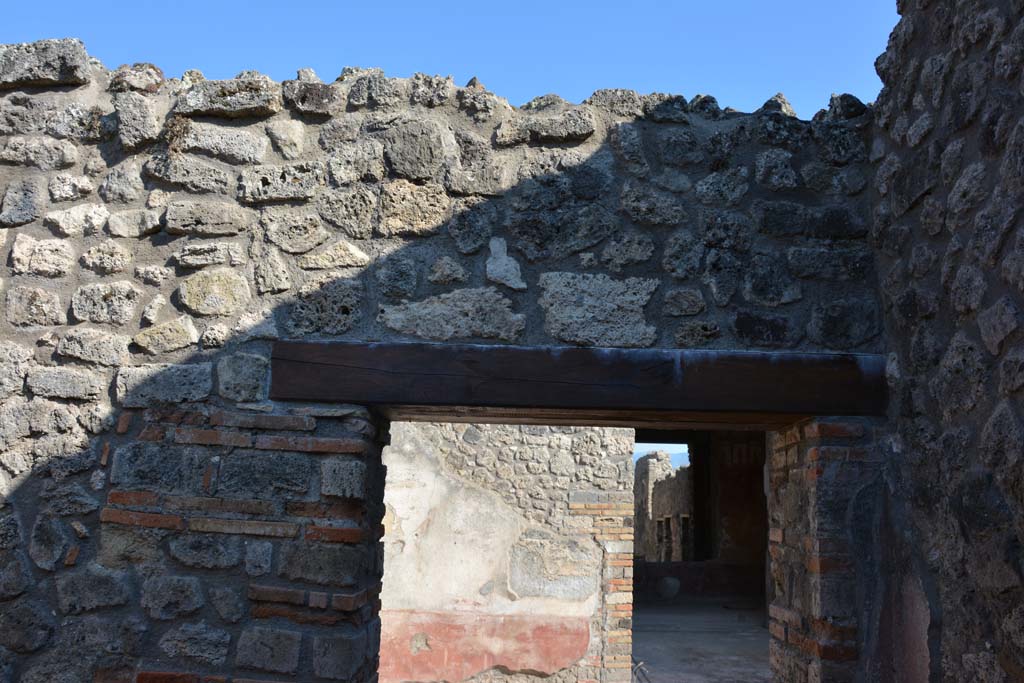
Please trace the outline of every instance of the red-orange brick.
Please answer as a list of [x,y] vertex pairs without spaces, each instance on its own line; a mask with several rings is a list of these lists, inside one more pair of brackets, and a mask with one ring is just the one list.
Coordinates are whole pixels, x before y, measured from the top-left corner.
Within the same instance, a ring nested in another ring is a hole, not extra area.
[[297,605],[306,605],[306,594],[304,590],[286,587],[261,585],[250,585],[248,591],[248,596],[251,600],[264,602],[283,603]]
[[291,523],[254,520],[234,520],[210,518],[194,518],[189,520],[188,525],[190,530],[200,532],[264,536],[286,538],[298,536],[299,526]]
[[108,493],[107,503],[113,505],[136,506],[153,506],[159,504],[160,499],[158,495],[152,492],[142,491],[131,491],[113,490]]
[[309,431],[315,428],[316,422],[314,418],[306,416],[282,415],[268,415],[264,414],[221,411],[214,411],[210,416],[210,425],[250,429],[293,431]]
[[179,530],[184,529],[184,523],[181,517],[167,514],[146,513],[112,508],[101,509],[100,518],[101,522],[133,526]]
[[333,527],[323,527],[311,526],[306,528],[305,537],[307,540],[324,542],[325,543],[360,543],[364,538],[364,534],[363,530],[359,528],[343,527],[339,528]]
[[258,435],[253,448],[265,450],[281,450],[314,453],[359,454],[366,450],[367,444],[364,440],[356,438],[339,438],[284,435]]
[[193,427],[179,427],[174,430],[173,439],[176,443],[248,448],[252,445],[253,437],[249,433],[231,430],[206,429]]

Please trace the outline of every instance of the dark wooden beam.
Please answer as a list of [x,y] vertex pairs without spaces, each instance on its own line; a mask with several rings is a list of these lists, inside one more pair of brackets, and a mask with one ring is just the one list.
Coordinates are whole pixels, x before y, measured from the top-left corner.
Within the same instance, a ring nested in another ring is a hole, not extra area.
[[811,416],[885,415],[886,399],[883,356],[855,354],[534,347],[465,344],[304,342],[281,341],[273,344],[271,397],[278,400],[340,402],[372,406],[396,420],[531,422],[546,424],[620,424],[626,426],[677,428],[744,425],[753,428],[769,428]]

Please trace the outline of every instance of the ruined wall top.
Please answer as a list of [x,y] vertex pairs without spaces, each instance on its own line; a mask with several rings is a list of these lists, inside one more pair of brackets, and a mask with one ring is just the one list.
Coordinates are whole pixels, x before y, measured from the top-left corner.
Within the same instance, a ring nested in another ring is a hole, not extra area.
[[229,80],[209,81],[193,70],[172,80],[148,63],[105,70],[73,39],[0,47],[0,223],[11,243],[2,337],[34,344],[47,329],[83,335],[79,322],[109,330],[116,365],[131,357],[170,360],[224,344],[277,337],[447,340],[644,347],[769,348],[878,351],[881,344],[864,194],[870,110],[850,96],[838,97],[811,122],[798,120],[780,96],[753,115],[720,109],[715,100],[602,89],[578,106],[548,94],[516,109],[474,81],[462,88],[443,77],[386,78],[379,70],[346,68],[335,82],[323,84],[309,69],[280,84],[252,71]]

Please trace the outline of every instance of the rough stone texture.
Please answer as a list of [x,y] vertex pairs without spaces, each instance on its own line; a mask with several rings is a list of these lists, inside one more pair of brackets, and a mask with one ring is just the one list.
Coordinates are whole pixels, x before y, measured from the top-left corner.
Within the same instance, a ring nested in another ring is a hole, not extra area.
[[509,256],[507,252],[507,246],[505,240],[500,238],[492,238],[489,243],[490,255],[486,263],[486,275],[488,280],[504,285],[514,290],[527,290],[527,285],[522,278],[520,266],[517,261]]
[[179,366],[164,364],[153,364],[137,367],[120,367],[117,374],[116,385],[118,400],[128,407],[146,407],[154,403],[175,402],[201,400],[209,395],[212,389],[212,369],[210,364],[199,363]]
[[6,298],[6,317],[8,322],[17,326],[48,326],[65,324],[66,318],[58,293],[39,288],[20,286],[16,286],[8,290]]
[[448,218],[451,201],[441,185],[434,183],[419,185],[403,180],[396,180],[384,184],[381,191],[380,212],[381,217],[377,231],[381,237],[415,236],[424,236],[436,233]]
[[143,170],[146,176],[192,193],[210,193],[225,194],[233,188],[235,180],[232,174],[212,164],[189,155],[172,152],[167,154],[157,154],[145,163]]
[[185,127],[185,131],[175,141],[175,145],[184,150],[203,153],[233,164],[254,164],[262,162],[268,150],[270,141],[265,135],[247,130],[230,128],[207,123],[189,122]]
[[143,584],[141,605],[151,618],[159,620],[168,620],[193,613],[203,606],[204,602],[200,581],[197,577],[160,576],[147,579]]
[[240,667],[280,673],[294,673],[298,666],[302,635],[298,632],[259,627],[254,627],[244,630],[240,637],[237,646],[236,662]]
[[545,327],[552,336],[562,341],[583,345],[612,346],[650,346],[654,341],[657,330],[644,319],[644,308],[658,285],[658,281],[633,278],[620,282],[603,275],[581,275],[570,273],[544,273],[539,280],[543,292],[540,302],[545,311]]
[[161,132],[162,127],[157,118],[156,104],[141,94],[131,91],[117,93],[113,98],[113,103],[118,119],[118,133],[121,144],[127,150],[132,150],[157,139]]
[[367,486],[367,469],[365,464],[358,460],[337,458],[324,459],[321,465],[321,491],[323,495],[357,499],[365,497]]
[[479,289],[463,289],[420,301],[384,307],[380,315],[381,322],[388,327],[401,333],[429,339],[445,341],[455,339],[479,337],[509,341],[517,340],[525,327],[525,316],[513,312],[512,303],[493,288]]
[[170,541],[168,548],[172,557],[186,566],[210,569],[223,569],[237,566],[242,560],[240,539],[236,537],[207,534],[191,534],[186,536],[179,536]]
[[306,162],[289,165],[275,166],[262,166],[243,171],[240,181],[239,201],[249,204],[260,204],[290,200],[307,200],[315,197],[318,186],[322,184],[323,169],[320,163]]
[[192,313],[202,316],[225,316],[236,312],[250,300],[250,294],[246,279],[229,269],[211,269],[191,276],[180,284],[179,294],[182,305]]
[[84,267],[101,275],[106,275],[118,273],[125,271],[131,263],[132,255],[127,248],[111,240],[109,240],[89,249],[83,254],[80,260]]
[[5,228],[15,227],[31,223],[39,218],[45,198],[43,194],[43,184],[37,179],[31,178],[12,182],[7,187],[0,203],[0,227]]
[[27,382],[29,388],[34,394],[54,398],[75,399],[84,400],[98,398],[105,388],[106,383],[103,377],[93,372],[64,367],[39,367],[31,370],[28,375]]
[[127,280],[108,283],[100,283],[80,286],[73,294],[71,300],[71,309],[76,319],[83,322],[102,323],[118,326],[126,325],[133,318],[136,306],[141,296],[140,290]]
[[[933,676],[945,680],[1014,680],[1024,655],[1021,624],[1007,617],[1007,607],[1024,600],[1015,555],[1022,536],[1019,521],[1024,514],[1019,448],[1006,446],[1019,439],[1020,383],[1011,378],[1020,353],[1019,311],[1021,306],[1019,196],[1024,176],[1024,129],[1018,119],[1024,101],[1019,90],[1023,9],[1017,3],[944,1],[902,6],[902,17],[876,67],[885,85],[877,104],[877,129],[871,155],[880,159],[874,181],[875,218],[870,237],[879,254],[885,322],[890,331],[892,356],[890,416],[893,424],[888,479],[895,518],[886,586],[924,586],[913,593],[921,616],[912,657],[927,663]],[[900,650],[880,644],[861,660],[899,673],[906,671],[907,645]],[[893,609],[893,596],[881,608]],[[940,454],[956,453],[946,462]]]
[[282,109],[281,86],[267,78],[257,74],[250,76],[246,73],[246,77],[220,81],[200,81],[193,84],[177,98],[175,112],[191,116],[204,115],[234,118],[249,117],[262,117],[271,115]]
[[79,85],[87,83],[90,79],[89,57],[81,41],[74,39],[61,39],[0,46],[0,88],[32,86]]
[[125,573],[106,569],[97,565],[91,565],[58,577],[55,582],[59,607],[65,613],[75,614],[128,603],[129,595],[128,577]]
[[172,234],[191,235],[202,237],[228,236],[237,234],[246,228],[248,221],[248,213],[236,205],[227,203],[182,201],[170,203],[167,208],[166,217],[167,231]]
[[[159,231],[161,223],[162,213],[154,210],[139,209],[135,210],[120,211],[109,215],[106,225],[108,231],[112,236],[129,238],[140,237],[153,234]],[[103,214],[91,213],[83,218],[83,231],[88,235],[91,231],[91,227],[99,221]]]
[[89,328],[75,328],[68,331],[60,340],[57,345],[57,353],[64,356],[101,365],[116,366],[124,362],[128,356],[128,346],[131,340],[126,336]]
[[328,239],[330,232],[325,228],[317,215],[309,213],[297,213],[284,211],[278,212],[267,210],[262,214],[262,224],[266,232],[267,239],[285,252],[291,254],[300,254],[308,252]]
[[75,237],[98,233],[107,223],[110,213],[106,207],[100,204],[82,204],[71,208],[53,212],[46,214],[44,221],[46,225],[53,228],[61,235],[65,237]]
[[174,320],[147,328],[138,333],[132,340],[137,346],[147,353],[155,355],[186,348],[197,342],[199,338],[199,334],[191,318],[187,316],[182,316]]
[[217,363],[218,393],[223,397],[242,402],[250,402],[265,399],[267,394],[269,374],[269,360],[264,356],[246,353],[238,353],[222,359]]
[[24,234],[18,234],[12,246],[10,259],[12,270],[15,274],[29,274],[52,278],[62,277],[68,273],[72,266],[74,259],[73,252],[69,246],[60,240],[36,240]]
[[[1024,383],[1019,318],[1024,252],[1016,211],[1024,170],[1024,126],[1019,125],[1020,8],[1011,3],[935,1],[901,5],[904,17],[878,67],[886,87],[876,107],[839,95],[812,121],[799,121],[779,97],[751,115],[723,109],[712,99],[601,90],[581,106],[548,95],[516,109],[474,81],[463,88],[437,77],[388,78],[378,70],[348,69],[327,85],[305,70],[285,87],[250,71],[226,81],[207,81],[196,71],[168,81],[153,64],[104,69],[75,40],[0,47],[0,227],[7,231],[1,279],[5,304],[0,363],[0,551],[16,553],[0,617],[15,676],[25,681],[146,679],[145,668],[252,679],[281,661],[297,681],[348,673],[324,646],[340,627],[366,633],[366,657],[354,678],[373,680],[380,553],[375,533],[383,514],[377,443],[357,459],[367,465],[363,542],[320,542],[353,521],[302,516],[321,503],[323,467],[290,432],[229,427],[234,410],[251,420],[295,416],[266,396],[265,373],[255,371],[277,337],[374,341],[383,339],[889,353],[893,433],[878,449],[887,466],[867,482],[830,463],[813,482],[802,469],[773,502],[802,537],[779,562],[783,601],[809,626],[857,627],[856,662],[847,664],[809,653],[849,655],[845,642],[772,643],[777,676],[787,680],[849,680],[927,660],[935,678],[966,680],[1015,676],[1006,663],[1021,659],[1018,568],[1020,390]],[[620,472],[588,449],[553,454],[539,473],[508,453],[465,466],[466,476],[538,525],[569,518],[567,480],[585,470],[590,493],[614,494]],[[93,563],[125,575],[129,599],[62,622],[56,580],[86,574]],[[619,683],[629,649],[586,615],[584,652],[550,680]],[[246,562],[221,569],[193,568],[170,555],[175,536],[206,533],[244,539]],[[365,605],[343,612],[247,597],[257,580],[313,594],[367,590]],[[803,536],[829,549],[836,536],[864,551],[841,581],[806,569]],[[59,517],[41,491],[48,480],[94,492],[103,509]],[[182,631],[183,619],[227,631],[233,639],[223,665],[189,658],[210,639]],[[875,651],[906,623],[888,615],[916,610],[932,625],[899,656]],[[385,434],[368,414],[315,419],[324,436]],[[265,658],[254,627],[296,634],[279,657]],[[504,240],[500,283],[487,287],[491,240]],[[260,452],[294,455],[301,482]],[[199,594],[205,605],[168,623],[148,615],[178,613]],[[56,237],[62,244],[59,268],[37,246]],[[836,597],[855,585],[862,613]],[[193,593],[160,583],[172,578],[199,585]]]
[[231,636],[227,631],[211,627],[204,623],[184,624],[165,633],[159,641],[159,648],[169,657],[180,657],[210,666],[222,666],[227,659]]

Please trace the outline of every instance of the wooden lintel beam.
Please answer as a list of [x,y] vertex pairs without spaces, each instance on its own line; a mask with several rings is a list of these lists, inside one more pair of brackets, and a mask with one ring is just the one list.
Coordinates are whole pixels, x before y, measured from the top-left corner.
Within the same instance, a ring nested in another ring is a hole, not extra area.
[[678,424],[725,423],[781,424],[798,416],[856,415],[885,415],[886,397],[883,356],[868,354],[715,351],[647,349],[528,347],[493,345],[406,343],[295,342],[281,341],[273,344],[271,398],[281,400],[353,403],[378,407],[384,414],[411,419],[472,419],[475,414],[520,421],[551,419],[572,420],[576,414],[612,422],[653,424],[667,419]]

